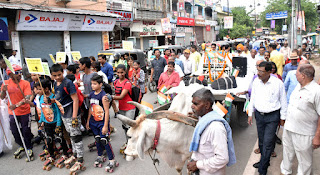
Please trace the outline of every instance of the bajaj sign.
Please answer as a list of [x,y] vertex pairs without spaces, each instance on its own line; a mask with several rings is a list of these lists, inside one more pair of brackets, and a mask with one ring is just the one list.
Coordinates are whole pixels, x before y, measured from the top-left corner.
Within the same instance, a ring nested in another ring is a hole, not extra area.
[[60,13],[54,13],[40,12],[30,11],[18,10],[16,30],[19,31],[112,31],[115,24],[116,19],[112,18],[95,16],[83,15],[66,14]]

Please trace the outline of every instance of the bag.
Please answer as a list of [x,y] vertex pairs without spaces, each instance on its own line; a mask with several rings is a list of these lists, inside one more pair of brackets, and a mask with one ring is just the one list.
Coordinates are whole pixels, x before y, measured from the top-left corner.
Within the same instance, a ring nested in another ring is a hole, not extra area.
[[[141,93],[140,88],[136,86],[133,86],[132,84],[131,95],[129,90],[129,93],[128,93],[130,97],[132,100],[133,101],[140,103],[142,94]],[[124,83],[130,83],[130,84],[132,83],[128,80]],[[118,79],[116,80],[115,80],[114,84],[116,84],[119,79]]]
[[239,70],[238,77],[245,77],[245,76],[247,73],[247,58],[245,57],[233,57],[232,60],[232,67]]
[[235,88],[237,87],[236,80],[234,76],[229,76],[231,77],[220,78],[216,80],[211,84],[211,88],[215,89],[216,90],[222,90]]
[[[81,107],[83,103],[84,99],[84,95],[82,93],[78,88],[78,86],[76,83],[75,86],[78,98],[79,102],[79,107]],[[69,94],[67,90],[66,86],[64,86],[65,93],[66,92],[69,96]]]

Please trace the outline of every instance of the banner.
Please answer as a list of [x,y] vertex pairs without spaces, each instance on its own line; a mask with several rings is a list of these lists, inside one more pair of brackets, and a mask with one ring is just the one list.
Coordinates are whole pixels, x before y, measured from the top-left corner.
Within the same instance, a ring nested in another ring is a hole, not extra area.
[[105,50],[110,49],[109,38],[109,32],[102,32],[102,35],[103,39],[102,37],[103,43],[103,50]]
[[25,59],[29,73],[31,73],[43,75],[45,74],[44,70],[42,65],[41,58],[25,58]]
[[3,53],[2,56],[7,66],[12,73],[16,73],[15,72],[11,64],[11,63]]
[[65,63],[66,59],[66,53],[64,52],[56,52],[56,63]]
[[185,8],[185,4],[184,0],[178,0],[178,4],[179,6],[178,11],[183,11]]
[[168,18],[163,18],[161,19],[162,33],[171,33],[171,26],[170,19]]
[[71,54],[74,61],[79,61],[79,60],[81,57],[80,51],[72,51]]
[[297,12],[297,18],[296,16],[297,20],[298,28],[299,28],[304,31],[306,31],[305,20],[305,15],[304,11],[301,11]]
[[133,21],[133,16],[132,12],[117,11],[113,10],[107,10],[107,12],[117,14],[122,16],[122,18],[116,18],[116,20],[120,22],[127,21]]
[[42,66],[44,70],[44,75],[49,76],[51,76],[50,71],[50,69],[48,63],[44,62],[43,61]]
[[114,18],[108,18],[104,17],[92,16],[86,15],[84,19],[84,22],[82,26],[82,31],[113,31],[114,25],[115,27],[116,19]]
[[275,20],[271,20],[271,24],[270,28],[275,28]]
[[233,16],[228,16],[224,17],[224,29],[229,29],[233,28]]
[[123,49],[128,50],[133,50],[133,42],[131,41],[126,41],[122,40],[122,45]]
[[9,40],[8,24],[7,19],[6,17],[0,17],[0,41],[3,40]]

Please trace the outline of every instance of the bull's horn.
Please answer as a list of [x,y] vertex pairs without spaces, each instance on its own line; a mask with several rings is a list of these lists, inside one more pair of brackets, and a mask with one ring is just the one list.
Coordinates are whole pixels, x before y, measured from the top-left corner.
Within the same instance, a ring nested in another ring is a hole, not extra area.
[[118,113],[117,118],[124,124],[126,124],[132,127],[135,127],[136,125],[136,121],[129,118],[123,115],[119,114]]
[[148,115],[147,116],[148,119],[154,119],[158,120],[164,118],[170,119],[170,120],[179,122],[195,127],[197,123],[197,120],[189,117],[180,113],[175,112],[171,111],[156,111],[158,112],[154,112]]
[[146,115],[145,110],[143,106],[144,105],[142,105],[139,103],[133,101],[129,101],[126,103],[131,104],[135,106],[139,109],[140,113],[141,114]]
[[168,110],[170,107],[172,102],[168,102],[170,103],[167,103],[158,107],[154,108],[153,112],[161,111],[164,110]]

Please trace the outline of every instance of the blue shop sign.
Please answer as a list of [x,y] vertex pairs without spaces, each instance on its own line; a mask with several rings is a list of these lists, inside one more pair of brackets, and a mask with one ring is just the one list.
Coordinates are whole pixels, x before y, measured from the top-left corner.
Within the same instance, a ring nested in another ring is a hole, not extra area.
[[7,18],[5,17],[0,17],[0,40],[9,40],[8,24]]

